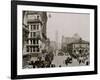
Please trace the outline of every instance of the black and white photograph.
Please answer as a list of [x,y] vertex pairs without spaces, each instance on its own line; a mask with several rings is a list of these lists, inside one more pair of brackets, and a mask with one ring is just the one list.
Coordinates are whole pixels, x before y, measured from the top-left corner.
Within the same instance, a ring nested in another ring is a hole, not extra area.
[[80,75],[97,74],[97,6],[89,5],[70,4],[54,3],[39,2],[27,1],[12,1],[11,8],[12,17],[11,18],[12,20],[11,31],[11,75],[12,79],[34,78],[51,77],[65,76]]
[[23,69],[29,68],[46,68],[61,67],[65,67],[84,66],[89,66],[90,64],[90,15],[85,13],[79,13],[55,12],[51,12],[33,11],[23,11],[22,31],[23,39],[22,37],[23,48],[22,46],[23,55],[22,53],[23,59]]

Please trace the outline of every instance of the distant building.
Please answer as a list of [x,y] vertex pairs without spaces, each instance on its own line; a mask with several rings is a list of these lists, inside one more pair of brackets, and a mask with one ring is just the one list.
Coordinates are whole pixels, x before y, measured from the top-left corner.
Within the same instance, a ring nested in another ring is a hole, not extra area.
[[79,33],[75,33],[72,37],[77,40],[81,38],[78,34]]
[[50,47],[52,51],[56,51],[56,41],[50,41]]
[[70,55],[71,55],[76,58],[79,57],[84,57],[82,56],[87,57],[88,56],[90,52],[89,49],[90,49],[89,46],[89,42],[81,39],[81,38],[77,40],[72,42],[73,43],[69,43],[67,46],[67,49]]
[[24,48],[26,49],[23,49],[23,55],[30,55],[32,57],[36,56],[41,55],[41,53],[44,48],[46,44],[47,38],[46,34],[46,30],[47,16],[46,12],[42,12],[32,11],[23,11],[24,15],[23,13],[24,17],[23,15],[23,27],[25,25],[26,26],[28,31],[26,39],[24,39],[25,35],[24,36],[25,31],[23,29],[23,43],[24,41],[23,45],[26,46]]
[[62,36],[62,41],[61,48],[63,52],[67,52],[67,46],[68,44],[74,42],[72,41],[78,40],[76,38],[72,37],[66,37]]
[[68,37],[62,36],[62,39],[61,48],[63,52],[67,52],[68,50],[67,49],[67,45],[75,41],[80,39],[81,38],[76,32],[72,37]]

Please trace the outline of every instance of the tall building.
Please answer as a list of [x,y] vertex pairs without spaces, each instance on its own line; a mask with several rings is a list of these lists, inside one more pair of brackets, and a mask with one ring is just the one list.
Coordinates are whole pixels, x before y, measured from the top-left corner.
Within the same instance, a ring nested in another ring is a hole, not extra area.
[[55,52],[56,50],[56,41],[50,41],[50,48],[53,49],[51,50]]
[[46,12],[31,11],[23,11],[24,15],[23,17],[24,17],[23,23],[27,25],[27,28],[29,31],[28,35],[25,41],[25,43],[23,43],[25,46],[25,50],[27,51],[22,50],[24,51],[23,54],[23,56],[26,52],[26,54],[32,56],[30,57],[35,57],[41,54],[42,51],[46,45],[47,36],[46,35],[46,28],[47,16]]
[[67,52],[67,46],[70,42],[71,43],[77,39],[73,37],[66,37],[62,36],[62,41],[61,48],[63,52]]
[[56,48],[57,51],[58,49],[58,31],[56,31],[55,36]]
[[61,40],[62,45],[61,43],[61,49],[65,52],[69,51],[67,49],[68,44],[69,44],[75,41],[80,39],[81,38],[76,32],[72,37],[68,37],[62,36],[62,42]]

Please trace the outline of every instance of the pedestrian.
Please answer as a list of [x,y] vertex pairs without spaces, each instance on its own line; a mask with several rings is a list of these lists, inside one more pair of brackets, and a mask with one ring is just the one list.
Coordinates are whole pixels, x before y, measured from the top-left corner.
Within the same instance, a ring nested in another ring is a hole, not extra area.
[[58,66],[61,67],[61,65]]

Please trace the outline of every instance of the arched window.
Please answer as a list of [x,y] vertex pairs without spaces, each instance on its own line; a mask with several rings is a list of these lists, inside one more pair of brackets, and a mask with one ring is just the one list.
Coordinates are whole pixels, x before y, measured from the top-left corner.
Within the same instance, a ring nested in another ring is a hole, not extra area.
[[32,26],[34,25],[31,25],[31,29],[32,31]]
[[29,47],[27,47],[27,52],[29,52]]
[[39,19],[39,15],[37,15],[37,19]]
[[30,52],[32,52],[32,47],[30,47]]
[[35,44],[35,40],[33,40],[33,44]]
[[37,31],[39,29],[39,25],[37,25]]
[[35,52],[35,47],[33,47],[33,52]]
[[36,36],[36,32],[33,32],[33,36],[35,37]]
[[36,25],[32,26],[34,27],[34,30],[36,30]]

